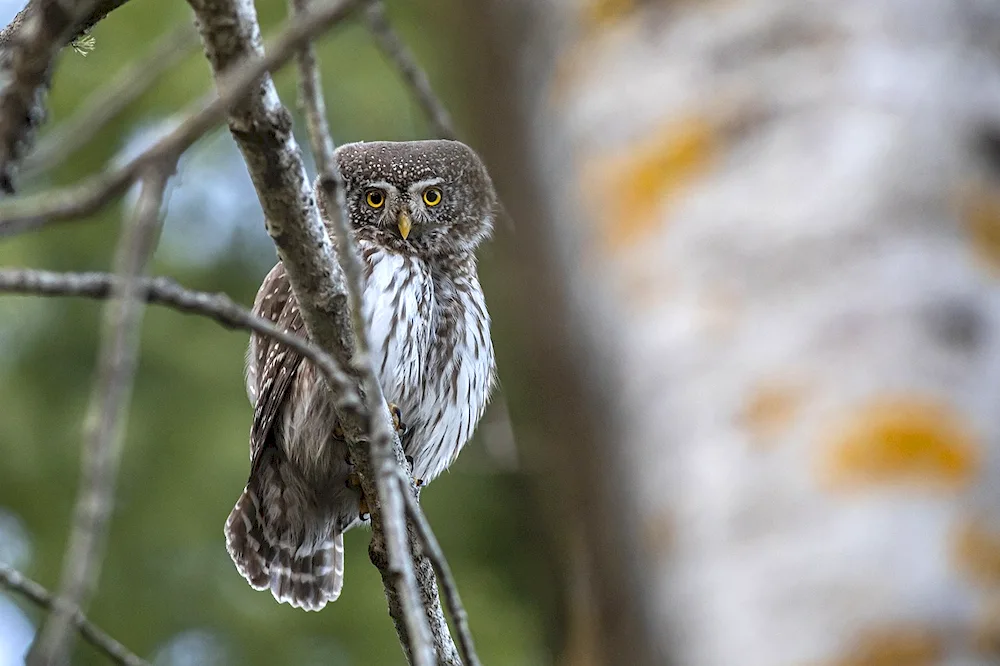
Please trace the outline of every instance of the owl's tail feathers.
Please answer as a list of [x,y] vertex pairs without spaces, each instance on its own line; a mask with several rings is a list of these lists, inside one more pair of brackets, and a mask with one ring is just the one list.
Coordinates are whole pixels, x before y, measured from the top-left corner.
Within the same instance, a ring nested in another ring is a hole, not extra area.
[[253,491],[248,487],[237,502],[225,525],[227,549],[237,568],[253,588],[260,590],[269,589],[276,600],[298,608],[317,611],[338,598],[342,590],[344,569],[344,549],[342,533],[337,532],[314,547],[290,543],[282,539],[264,523],[258,499]]

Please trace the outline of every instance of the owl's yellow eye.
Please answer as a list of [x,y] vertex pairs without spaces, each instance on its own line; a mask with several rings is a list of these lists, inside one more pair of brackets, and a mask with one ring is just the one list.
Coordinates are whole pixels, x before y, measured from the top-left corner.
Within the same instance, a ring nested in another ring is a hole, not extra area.
[[383,206],[385,202],[385,197],[381,190],[375,189],[371,189],[366,194],[366,203],[372,208],[377,209]]
[[429,206],[436,206],[442,201],[442,193],[440,189],[436,187],[430,187],[425,190],[423,194],[423,201]]

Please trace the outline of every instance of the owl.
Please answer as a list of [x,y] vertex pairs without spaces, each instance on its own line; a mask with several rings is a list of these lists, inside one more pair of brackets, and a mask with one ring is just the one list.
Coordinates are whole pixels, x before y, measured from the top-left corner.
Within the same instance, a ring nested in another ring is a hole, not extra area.
[[[489,316],[477,274],[476,250],[491,234],[497,199],[489,175],[476,153],[457,140],[347,143],[336,151],[336,164],[344,180],[348,221],[362,260],[364,274],[362,306],[374,368],[387,400],[395,405],[406,426],[402,442],[416,478],[428,484],[451,464],[472,435],[486,407],[495,383],[495,364]],[[344,572],[343,532],[363,521],[364,507],[330,397],[315,366],[281,344],[253,334],[247,354],[246,388],[254,410],[249,442],[251,465],[248,483],[225,524],[226,546],[238,570],[256,590],[270,589],[276,600],[309,610],[318,610],[340,596]],[[299,308],[281,262],[265,278],[255,299],[254,312],[286,330],[307,336]],[[317,196],[323,218],[329,220],[321,195]]]

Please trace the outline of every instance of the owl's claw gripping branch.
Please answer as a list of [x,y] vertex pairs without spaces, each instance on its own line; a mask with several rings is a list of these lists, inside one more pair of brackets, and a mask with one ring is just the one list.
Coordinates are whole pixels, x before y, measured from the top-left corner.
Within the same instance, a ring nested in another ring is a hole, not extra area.
[[370,508],[366,497],[361,489],[361,477],[355,472],[351,472],[347,477],[346,482],[346,486],[351,489],[358,490],[361,495],[359,503],[359,507],[358,518],[365,521],[369,516],[370,512]]
[[388,405],[389,410],[392,416],[393,426],[399,437],[403,437],[406,434],[407,428],[406,424],[402,422],[402,414],[400,408],[395,403],[389,402]]
[[[414,467],[414,457],[407,455],[405,458],[411,470],[411,474]],[[420,488],[424,483],[425,480],[413,477],[414,482],[417,488]]]
[[370,519],[370,509],[368,505],[367,499],[363,494],[359,503],[359,519],[363,521]]

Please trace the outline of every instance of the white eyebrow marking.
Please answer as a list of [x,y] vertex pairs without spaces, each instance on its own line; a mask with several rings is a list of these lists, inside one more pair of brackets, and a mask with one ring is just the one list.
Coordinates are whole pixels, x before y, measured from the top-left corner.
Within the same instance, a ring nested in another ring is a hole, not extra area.
[[433,185],[438,185],[446,181],[443,177],[436,177],[414,182],[408,189],[412,193]]
[[364,189],[379,188],[388,191],[395,191],[396,188],[393,185],[386,181],[372,181],[365,183]]

